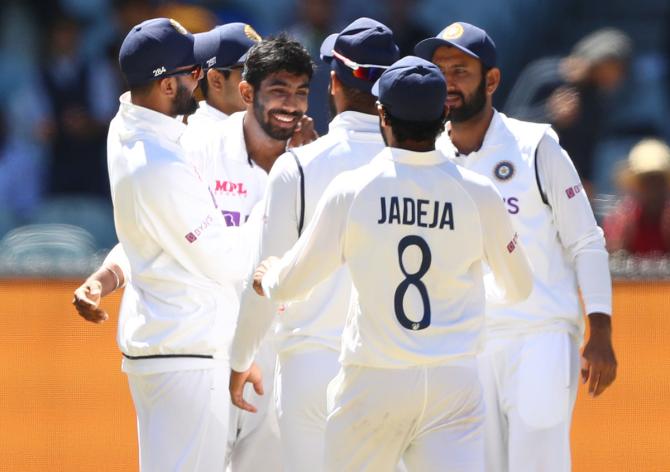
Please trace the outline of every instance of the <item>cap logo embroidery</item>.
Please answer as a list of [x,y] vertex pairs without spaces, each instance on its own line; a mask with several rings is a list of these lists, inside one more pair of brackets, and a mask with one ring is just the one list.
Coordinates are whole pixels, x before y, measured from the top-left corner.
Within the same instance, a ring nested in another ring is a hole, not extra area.
[[166,72],[166,68],[163,66],[153,70],[153,76],[156,77],[157,77],[165,73]]
[[508,161],[500,161],[495,167],[493,173],[496,179],[501,180],[499,181],[504,181],[508,180],[514,176],[515,169],[512,163]]
[[207,68],[208,67],[213,67],[216,63],[217,59],[216,56],[214,56],[206,61]]
[[188,32],[178,21],[173,19],[169,19],[170,24],[180,33],[185,35],[189,33]]
[[257,42],[261,40],[261,36],[250,26],[251,25],[245,24],[244,28],[244,32],[247,37],[252,40]]
[[463,26],[459,23],[453,23],[445,29],[441,37],[446,40],[459,38],[463,35],[464,31]]

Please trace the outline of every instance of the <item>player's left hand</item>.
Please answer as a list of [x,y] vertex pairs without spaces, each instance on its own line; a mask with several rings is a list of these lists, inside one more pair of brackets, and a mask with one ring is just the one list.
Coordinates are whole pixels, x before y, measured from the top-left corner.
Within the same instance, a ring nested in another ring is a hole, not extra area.
[[278,259],[277,257],[271,256],[266,259],[262,261],[256,269],[253,275],[253,283],[252,287],[257,294],[261,296],[265,296],[264,291],[262,285],[262,281],[263,277],[268,270]]
[[309,143],[315,140],[319,137],[317,132],[315,131],[314,126],[313,119],[305,114],[300,120],[292,136],[288,141],[287,148],[298,147]]
[[256,407],[245,400],[243,396],[244,388],[247,382],[252,383],[255,391],[259,395],[263,395],[264,393],[262,382],[262,375],[260,369],[254,362],[247,371],[239,372],[231,369],[231,372],[229,386],[230,395],[232,403],[239,408],[254,413],[258,412],[257,411]]
[[589,382],[589,394],[594,397],[599,395],[609,386],[613,383],[616,377],[617,363],[612,343],[611,334],[611,316],[601,313],[589,313],[590,331],[589,339],[582,352],[581,365],[581,374],[583,383]]

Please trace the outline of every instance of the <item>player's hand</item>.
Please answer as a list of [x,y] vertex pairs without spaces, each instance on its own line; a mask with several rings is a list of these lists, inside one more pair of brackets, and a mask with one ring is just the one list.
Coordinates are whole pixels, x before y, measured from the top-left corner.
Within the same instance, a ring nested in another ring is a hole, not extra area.
[[264,393],[262,382],[262,375],[260,369],[254,362],[248,371],[242,372],[238,372],[231,369],[229,388],[232,403],[239,408],[256,414],[257,410],[256,407],[245,400],[243,396],[244,388],[247,382],[252,383],[255,391],[258,395],[263,395]]
[[108,314],[103,310],[99,308],[102,291],[102,286],[100,282],[96,280],[87,280],[79,287],[74,292],[74,296],[72,302],[79,314],[88,321],[96,323],[102,323],[108,319]]
[[253,275],[253,288],[256,293],[261,296],[265,296],[262,285],[262,281],[263,277],[271,266],[279,259],[271,255],[270,257],[262,261],[255,271]]
[[294,131],[293,136],[289,139],[287,147],[288,148],[298,147],[309,143],[315,140],[319,137],[317,132],[315,131],[314,126],[313,119],[306,115],[302,117]]
[[611,340],[611,317],[602,313],[593,313],[589,315],[590,327],[590,334],[589,339],[583,350],[581,361],[581,374],[583,383],[589,382],[589,394],[594,397],[599,395],[609,386],[613,383],[616,377],[617,363]]

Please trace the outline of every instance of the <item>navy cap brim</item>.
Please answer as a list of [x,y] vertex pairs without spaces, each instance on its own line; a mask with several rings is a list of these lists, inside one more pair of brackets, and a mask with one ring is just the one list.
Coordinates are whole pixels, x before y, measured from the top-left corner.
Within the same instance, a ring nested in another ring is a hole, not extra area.
[[328,36],[322,43],[320,50],[320,56],[323,61],[327,63],[331,62],[333,58],[332,52],[334,49],[336,41],[340,33],[335,33]]
[[464,53],[476,59],[481,60],[481,58],[468,49],[452,42],[439,38],[427,38],[420,42],[415,46],[414,51],[417,56],[428,61],[432,61],[433,54],[438,47],[445,46],[455,47]]

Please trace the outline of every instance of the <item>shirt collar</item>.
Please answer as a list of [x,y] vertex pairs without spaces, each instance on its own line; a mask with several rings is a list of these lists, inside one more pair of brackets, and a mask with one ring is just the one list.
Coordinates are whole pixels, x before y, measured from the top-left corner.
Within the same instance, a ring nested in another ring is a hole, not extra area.
[[214,107],[210,106],[205,100],[199,102],[199,106],[198,108],[191,118],[202,119],[206,119],[210,121],[215,121],[217,122],[225,120],[229,118],[227,114],[222,112]]
[[447,154],[456,158],[460,162],[465,158],[483,155],[496,148],[505,144],[508,137],[506,132],[501,113],[494,109],[492,118],[483,139],[481,147],[476,151],[474,151],[467,155],[460,154],[453,144],[446,129],[437,139],[436,146]]
[[403,149],[390,147],[386,147],[380,154],[380,158],[394,161],[395,162],[417,166],[424,166],[435,165],[447,162],[449,162],[447,157],[442,152],[435,150],[424,152],[419,152]]
[[120,105],[119,112],[130,131],[135,131],[144,130],[175,143],[178,142],[186,127],[180,120],[159,112],[131,103],[130,92],[126,92],[119,97]]
[[241,162],[245,162],[253,165],[249,158],[244,136],[243,123],[246,111],[242,111],[231,114],[221,127],[222,137],[225,148],[223,151],[227,158]]
[[379,116],[353,111],[345,111],[338,114],[329,124],[329,132],[339,129],[344,129],[350,131],[379,133]]

